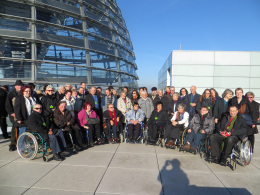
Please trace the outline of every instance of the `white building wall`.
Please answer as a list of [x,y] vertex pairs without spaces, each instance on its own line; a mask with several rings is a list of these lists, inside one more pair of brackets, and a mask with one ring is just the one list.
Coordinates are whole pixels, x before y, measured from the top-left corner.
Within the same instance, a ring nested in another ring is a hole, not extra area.
[[260,99],[260,52],[234,51],[173,51],[161,69],[158,75],[159,80],[158,87],[161,89],[165,89],[167,82],[167,70],[171,67],[171,85],[175,86],[177,93],[183,86],[189,90],[191,85],[196,85],[198,93],[202,94],[206,88],[215,88],[219,93],[221,95],[225,89],[229,88],[234,91],[238,87],[243,88],[244,92],[252,91],[256,94],[256,99]]

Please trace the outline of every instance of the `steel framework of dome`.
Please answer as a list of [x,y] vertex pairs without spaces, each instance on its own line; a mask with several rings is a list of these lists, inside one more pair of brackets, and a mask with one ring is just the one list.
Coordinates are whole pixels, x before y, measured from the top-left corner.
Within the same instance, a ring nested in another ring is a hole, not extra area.
[[103,86],[112,85],[116,87],[128,86],[132,88],[137,86],[138,77],[136,73],[137,67],[135,63],[135,56],[129,34],[124,20],[115,0],[12,0],[1,0],[0,4],[0,79],[1,83],[13,83],[15,79],[20,79],[25,82],[63,84],[65,83],[78,84],[85,81],[87,85],[98,85]]

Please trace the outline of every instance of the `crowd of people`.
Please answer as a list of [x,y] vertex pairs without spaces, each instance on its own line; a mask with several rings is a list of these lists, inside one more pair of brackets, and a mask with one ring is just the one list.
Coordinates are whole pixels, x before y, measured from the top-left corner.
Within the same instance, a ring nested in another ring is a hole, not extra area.
[[[103,91],[101,87],[91,87],[88,91],[84,82],[80,83],[79,89],[68,84],[59,87],[56,93],[53,85],[45,85],[43,90],[36,90],[33,83],[24,84],[21,80],[17,80],[12,91],[8,92],[8,85],[1,86],[0,91],[0,123],[4,139],[12,138],[8,151],[15,151],[18,137],[25,132],[37,132],[48,142],[53,153],[54,160],[64,160],[69,153],[69,149],[74,146],[77,151],[83,150],[87,147],[92,147],[96,144],[113,143],[119,142],[119,135],[126,127],[129,143],[140,142],[141,127],[148,127],[148,144],[156,144],[159,132],[163,132],[167,147],[174,147],[180,138],[180,132],[187,128],[187,134],[181,149],[189,151],[196,151],[201,140],[209,136],[212,152],[213,161],[225,165],[228,157],[235,143],[247,136],[254,148],[254,134],[258,133],[257,124],[259,117],[259,104],[255,101],[253,92],[244,93],[242,88],[237,88],[234,95],[232,90],[226,88],[221,97],[214,88],[204,90],[202,96],[196,92],[196,86],[190,86],[190,93],[183,87],[178,93],[173,86],[167,86],[164,93],[162,89],[152,88],[149,95],[146,87],[141,87],[130,92],[127,86],[119,91],[110,86]],[[6,119],[8,115],[12,125],[11,136],[8,135]],[[71,135],[73,143],[67,137]],[[221,148],[224,140],[225,147]]]

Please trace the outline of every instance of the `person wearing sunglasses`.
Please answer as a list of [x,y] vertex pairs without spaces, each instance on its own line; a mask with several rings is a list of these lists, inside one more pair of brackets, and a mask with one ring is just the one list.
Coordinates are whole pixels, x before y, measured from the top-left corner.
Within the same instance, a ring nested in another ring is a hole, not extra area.
[[33,109],[32,113],[29,117],[27,123],[28,128],[27,132],[36,132],[40,134],[40,135],[44,140],[46,142],[50,144],[50,147],[53,153],[53,159],[57,161],[61,161],[65,159],[65,157],[70,153],[67,151],[67,147],[65,139],[63,133],[61,129],[55,129],[53,123],[46,118],[42,113],[42,107],[40,104],[36,104]]

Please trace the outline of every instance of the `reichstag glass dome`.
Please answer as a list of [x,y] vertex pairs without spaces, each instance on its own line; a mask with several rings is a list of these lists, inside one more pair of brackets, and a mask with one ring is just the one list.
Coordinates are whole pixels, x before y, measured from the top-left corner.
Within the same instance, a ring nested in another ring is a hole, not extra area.
[[137,83],[138,77],[136,73],[137,67],[130,37],[124,20],[115,0],[0,0],[0,79],[1,83],[14,83],[15,80],[20,79],[25,82],[61,84],[67,83],[78,84],[84,81],[88,86],[95,85],[104,86],[111,85],[118,87],[126,86],[133,87],[137,87]]

